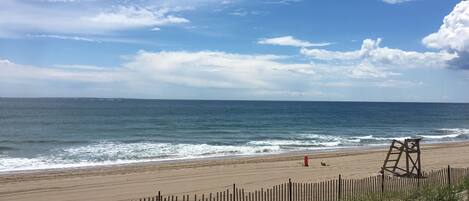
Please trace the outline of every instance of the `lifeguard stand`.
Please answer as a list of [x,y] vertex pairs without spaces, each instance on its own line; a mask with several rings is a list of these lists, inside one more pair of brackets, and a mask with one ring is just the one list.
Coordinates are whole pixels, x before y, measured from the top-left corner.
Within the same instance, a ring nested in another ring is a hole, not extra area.
[[[402,142],[397,140],[393,140],[388,152],[382,168],[381,173],[384,174],[387,172],[391,173],[395,176],[407,177],[420,178],[422,177],[421,166],[420,153],[421,155],[420,146],[420,138],[415,138],[411,139],[406,139]],[[401,159],[403,154],[405,154],[405,168],[399,167],[399,163]]]

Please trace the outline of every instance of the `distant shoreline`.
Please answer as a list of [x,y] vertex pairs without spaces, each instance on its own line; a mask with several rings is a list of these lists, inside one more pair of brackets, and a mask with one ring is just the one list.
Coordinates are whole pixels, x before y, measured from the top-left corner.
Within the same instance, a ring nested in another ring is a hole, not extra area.
[[174,99],[168,98],[170,99],[154,98],[130,98],[114,97],[116,98],[110,97],[0,97],[0,99],[81,99],[86,100],[84,99],[95,100],[103,99],[110,100],[131,100],[154,101],[215,101],[213,102],[220,101],[230,101],[253,102],[314,102],[337,103],[400,103],[421,104],[469,104],[469,102],[451,102],[429,101],[380,101],[358,100],[291,100],[285,99],[287,100],[263,99]]

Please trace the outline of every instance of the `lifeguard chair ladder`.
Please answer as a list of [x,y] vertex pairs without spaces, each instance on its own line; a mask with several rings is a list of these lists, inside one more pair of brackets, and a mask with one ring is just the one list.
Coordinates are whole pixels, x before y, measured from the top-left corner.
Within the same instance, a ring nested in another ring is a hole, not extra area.
[[[407,177],[420,178],[422,177],[421,169],[420,150],[420,140],[422,139],[416,138],[411,139],[406,139],[402,142],[397,140],[393,140],[390,147],[380,173],[385,174],[385,172],[389,172],[395,176]],[[403,154],[405,155],[405,168],[399,167],[399,163],[401,159]]]

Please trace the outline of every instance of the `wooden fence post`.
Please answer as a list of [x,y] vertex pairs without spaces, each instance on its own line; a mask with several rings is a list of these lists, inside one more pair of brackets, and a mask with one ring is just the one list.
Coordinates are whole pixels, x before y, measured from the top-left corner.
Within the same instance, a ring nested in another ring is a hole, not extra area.
[[420,177],[421,177],[418,173],[417,180],[417,187],[419,190],[420,186]]
[[342,200],[341,199],[341,194],[342,188],[341,190],[342,186],[342,181],[341,174],[339,174],[338,183],[338,201]]
[[384,188],[385,190],[384,185],[385,179],[384,170],[383,173],[381,175],[381,194],[383,197],[384,193]]
[[[312,183],[295,183],[289,178],[288,183],[284,183],[265,189],[261,188],[261,191],[250,192],[245,194],[243,189],[237,187],[235,183],[232,184],[232,190],[231,194],[229,185],[225,191],[217,192],[215,197],[211,193],[205,198],[205,194],[183,195],[181,201],[216,201],[287,201],[310,200],[325,200],[330,201],[334,200],[339,201],[354,199],[360,196],[370,193],[375,193],[383,199],[385,194],[394,193],[411,193],[415,188],[415,182],[420,189],[429,185],[436,185],[452,189],[454,185],[458,185],[463,177],[469,175],[469,169],[455,168],[454,172],[449,164],[447,167],[434,171],[428,173],[422,172],[423,180],[419,177],[406,180],[399,178],[393,178],[382,173],[381,176],[381,190],[380,187],[380,176],[370,177],[362,179],[343,179],[340,173],[338,178],[320,182]],[[160,190],[157,194],[149,197],[134,199],[141,201],[178,201],[178,196],[170,195],[162,195]],[[389,177],[389,182],[385,179]]]
[[236,192],[235,188],[236,190],[236,186],[237,185],[233,184],[233,201],[236,201],[236,197],[234,196],[236,196]]
[[448,165],[447,170],[447,177],[448,181],[448,185],[451,189],[451,170],[450,165]]

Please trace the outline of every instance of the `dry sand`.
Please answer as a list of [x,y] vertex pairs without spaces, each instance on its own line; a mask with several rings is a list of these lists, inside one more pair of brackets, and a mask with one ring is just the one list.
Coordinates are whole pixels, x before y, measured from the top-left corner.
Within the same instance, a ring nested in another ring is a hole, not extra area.
[[[388,149],[382,147],[365,150],[341,150],[330,152],[310,152],[310,167],[302,167],[303,153],[287,154],[257,157],[177,162],[155,163],[73,169],[0,174],[0,200],[10,201],[17,200],[54,201],[83,200],[110,201],[134,199],[140,197],[153,195],[158,190],[165,194],[188,194],[219,191],[228,188],[234,183],[248,190],[271,186],[285,182],[290,178],[294,181],[311,182],[337,178],[339,173],[345,178],[359,178],[378,174]],[[454,167],[469,167],[469,141],[460,143],[455,143],[427,145],[422,145],[422,165],[425,170],[438,169],[450,165]],[[331,166],[325,167],[319,166],[322,160]]]

